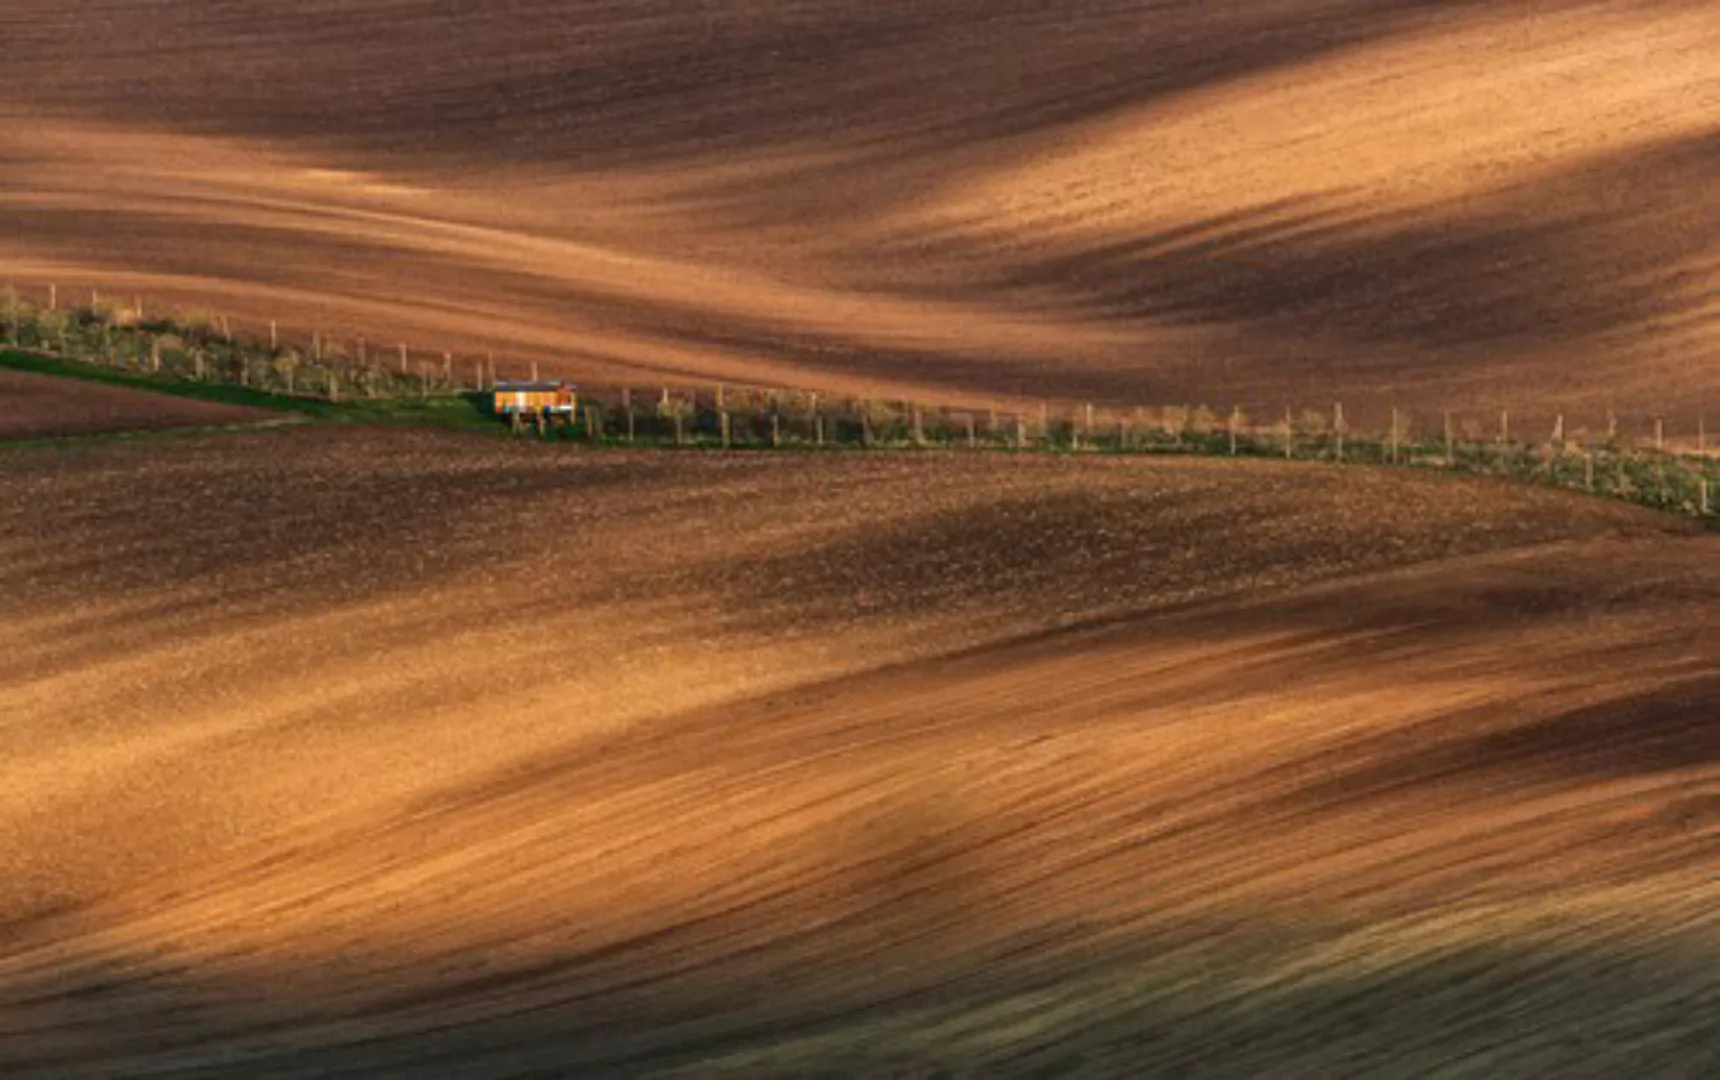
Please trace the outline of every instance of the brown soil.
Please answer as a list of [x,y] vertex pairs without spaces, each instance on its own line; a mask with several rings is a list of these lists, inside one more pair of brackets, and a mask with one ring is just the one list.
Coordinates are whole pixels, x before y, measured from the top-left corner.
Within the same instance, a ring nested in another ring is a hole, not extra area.
[[474,352],[487,342],[575,373],[763,381],[947,398],[1041,397],[1117,403],[1365,408],[1389,398],[1420,408],[1565,409],[1596,428],[1606,408],[1666,416],[1683,432],[1720,388],[1715,346],[1720,190],[1716,182],[1720,8],[1691,0],[1457,0],[1276,0],[1254,3],[991,0],[771,0],[767,2],[352,0],[290,15],[266,0],[200,6],[129,0],[12,0],[1,15],[11,74],[0,97],[0,273],[68,290],[87,285],[295,325]]
[[120,387],[0,369],[0,439],[35,438],[108,432],[135,431],[191,426],[210,426],[265,421],[278,415],[265,410],[200,401]]
[[[1720,547],[1711,532],[1582,496],[1440,476],[1280,463],[945,455],[610,454],[422,433],[314,429],[12,450],[0,460],[0,1074],[15,1075],[1710,1075],[1720,1036]],[[245,321],[543,361],[582,378],[752,381],[978,402],[1010,397],[1247,407],[1508,408],[1599,429],[1606,409],[1667,416],[1677,436],[1718,392],[1720,8],[1697,0],[1299,0],[1221,4],[1197,0],[709,0],[346,0],[330,3],[9,0],[0,11],[0,277],[218,309]]]
[[223,438],[20,452],[0,457],[0,756],[0,1071],[49,1075],[218,1072],[330,1074],[1070,1072],[1700,1072],[1713,1046],[1720,901],[1719,548],[1677,521],[1576,496],[1426,474],[1263,463],[945,455],[604,454],[427,434],[310,429]]

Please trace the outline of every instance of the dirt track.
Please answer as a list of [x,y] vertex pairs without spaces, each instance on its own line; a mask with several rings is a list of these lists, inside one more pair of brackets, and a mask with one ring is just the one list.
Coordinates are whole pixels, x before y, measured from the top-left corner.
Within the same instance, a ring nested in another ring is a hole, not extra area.
[[1265,464],[988,458],[592,454],[475,439],[326,430],[13,454],[0,459],[0,589],[11,608],[0,633],[0,881],[0,1069],[56,1074],[381,1071],[470,1075],[563,1071],[801,1072],[808,1068],[1150,1071],[1700,1071],[1713,1059],[1720,780],[1716,544],[1673,520],[1577,497],[1420,475]]
[[441,0],[367,0],[322,6],[314,19],[274,0],[179,6],[133,0],[14,0],[0,17],[12,64],[0,112],[0,273],[129,291],[265,317],[463,349],[490,342],[588,374],[595,368],[975,398],[1017,394],[1128,403],[1192,400],[1266,408],[1397,398],[1424,408],[1481,406],[1668,414],[1685,427],[1720,387],[1716,345],[1720,13],[1690,0],[1525,0],[1519,3],[1287,0],[1262,3],[782,0],[754,4],[527,0],[502,8]]

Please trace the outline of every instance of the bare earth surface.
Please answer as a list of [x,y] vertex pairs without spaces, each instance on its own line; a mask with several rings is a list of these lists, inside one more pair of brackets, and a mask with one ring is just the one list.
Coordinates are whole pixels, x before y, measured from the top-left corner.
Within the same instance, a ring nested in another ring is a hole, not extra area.
[[1720,545],[1680,521],[1576,496],[1426,474],[1265,463],[997,456],[626,454],[410,433],[310,429],[127,445],[81,444],[0,454],[0,1071],[9,1075],[760,1074],[1080,1071],[1100,1075],[1705,1074],[1720,1061]]
[[[954,455],[617,453],[408,431],[308,428],[121,442],[81,440],[0,451],[0,1073],[7,1076],[1008,1075],[1717,1075],[1720,1067],[1720,538],[1674,519],[1553,490],[1301,463]],[[1609,408],[1687,433],[1720,394],[1720,11],[1707,0],[509,0],[9,0],[0,6],[0,281],[221,310],[239,322],[528,360],[595,382],[748,381],[934,400],[1347,409],[1501,409],[1599,431]],[[222,423],[208,408],[80,386],[67,424]],[[54,385],[0,374],[0,436],[26,434]]]
[[344,0],[340,3],[9,0],[0,16],[9,74],[0,92],[0,276],[102,289],[338,333],[396,334],[421,346],[544,358],[575,374],[742,380],[976,400],[1023,395],[1115,403],[1369,408],[1390,398],[1416,408],[1471,407],[1663,414],[1684,431],[1720,389],[1720,7],[1704,0],[1250,0],[1076,0],[702,0]]
[[153,430],[172,427],[225,425],[264,421],[279,416],[269,411],[183,398],[120,387],[0,369],[0,439],[51,437],[107,432]]

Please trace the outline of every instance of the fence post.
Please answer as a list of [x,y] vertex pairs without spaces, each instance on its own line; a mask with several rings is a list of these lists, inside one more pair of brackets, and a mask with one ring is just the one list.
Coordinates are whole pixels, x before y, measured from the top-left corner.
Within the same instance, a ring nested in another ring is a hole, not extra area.
[[1024,450],[1026,440],[1024,419],[1018,414],[1015,418],[1015,446],[1018,451]]
[[719,385],[719,412],[721,439],[721,444],[724,449],[728,449],[731,444],[731,423],[729,413],[721,407],[721,389]]
[[1703,517],[1709,516],[1711,509],[1708,478],[1704,475],[1698,478],[1699,504],[1699,512]]
[[1400,463],[1400,418],[1398,408],[1394,405],[1391,410],[1389,442],[1389,459],[1391,464],[1395,465]]
[[538,382],[540,377],[539,372],[539,361],[533,360],[530,365],[530,377],[532,382]]
[[278,323],[274,320],[270,320],[269,325],[269,334],[270,348],[271,352],[278,351],[279,346]]
[[622,387],[622,403],[626,426],[626,438],[629,443],[633,442],[635,438],[635,418],[630,388]]
[[339,391],[338,376],[335,371],[331,370],[328,373],[328,400],[331,402],[339,402]]
[[1335,442],[1336,458],[1339,464],[1345,461],[1345,443],[1344,439],[1345,423],[1342,403],[1334,403],[1334,410],[1333,427]]
[[1664,453],[1665,446],[1664,441],[1664,423],[1663,418],[1657,417],[1655,420],[1655,447],[1657,453]]
[[911,407],[912,437],[915,446],[922,449],[925,444],[923,425],[922,412],[918,404]]
[[1585,445],[1584,449],[1585,469],[1585,489],[1592,494],[1595,490],[1595,477],[1593,451],[1591,447]]
[[820,407],[820,400],[817,392],[812,392],[810,399],[810,406],[813,420],[815,443],[819,446],[823,446],[825,441],[824,419]]
[[442,377],[446,389],[451,392],[455,390],[454,381],[452,356],[450,351],[443,351],[443,366]]
[[57,310],[57,285],[51,283],[49,287],[49,311]]
[[970,450],[977,448],[977,438],[976,421],[973,414],[970,411],[966,416],[966,425],[967,445]]
[[1444,438],[1446,455],[1446,464],[1448,468],[1455,468],[1455,451],[1453,437],[1453,429],[1451,412],[1447,409],[1444,413]]
[[1294,439],[1293,415],[1291,407],[1286,407],[1284,417],[1284,453],[1286,460],[1293,459]]
[[1551,440],[1560,454],[1564,453],[1565,446],[1565,429],[1564,416],[1562,412],[1556,415],[1556,421]]
[[313,340],[312,345],[313,359],[317,362],[321,362],[323,354],[322,349],[322,341],[320,330],[313,330]]

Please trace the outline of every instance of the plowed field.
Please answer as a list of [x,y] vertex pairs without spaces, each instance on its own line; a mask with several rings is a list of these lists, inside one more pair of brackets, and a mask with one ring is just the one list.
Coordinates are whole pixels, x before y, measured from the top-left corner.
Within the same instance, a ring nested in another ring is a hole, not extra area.
[[1249,3],[998,0],[514,0],[345,0],[339,3],[10,0],[0,17],[9,75],[0,91],[0,276],[127,293],[325,331],[545,359],[574,374],[690,376],[973,399],[1020,394],[1121,404],[1368,405],[1392,397],[1421,408],[1475,407],[1664,413],[1685,431],[1718,391],[1720,8],[1694,0],[1261,0]]
[[1704,1073],[1720,1032],[1720,681],[1720,547],[1675,520],[1567,494],[1419,474],[1266,463],[944,455],[630,455],[401,432],[305,429],[203,439],[26,450],[0,456],[0,758],[0,1071],[30,1075],[196,1074],[983,1073]]
[[[1720,538],[1687,522],[1568,493],[1404,469],[1067,455],[629,452],[335,425],[168,439],[73,440],[0,452],[0,1074],[25,1076],[1096,1075],[1713,1075],[1720,1068]],[[962,404],[1240,405],[1256,418],[1342,403],[1363,424],[1395,407],[1589,434],[1662,416],[1681,446],[1720,391],[1720,6],[1699,0],[509,0],[9,0],[0,6],[0,284],[219,311],[244,329],[499,356],[604,386],[730,381]],[[80,387],[89,421],[106,425],[133,401]]]
[[153,430],[174,427],[238,424],[268,420],[274,415],[265,410],[180,398],[119,387],[0,369],[0,439],[29,438],[121,431]]

